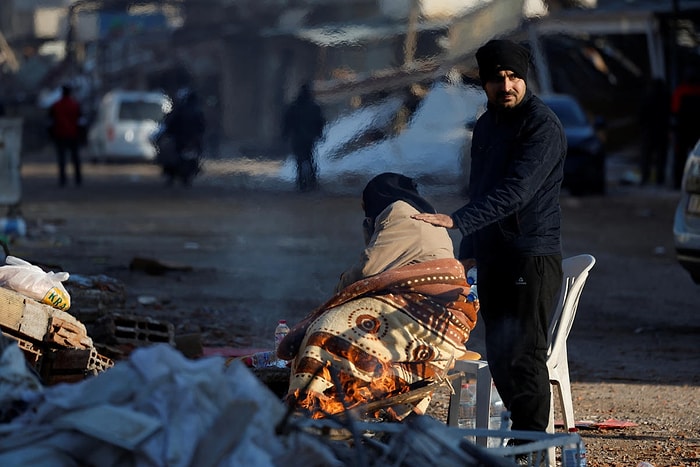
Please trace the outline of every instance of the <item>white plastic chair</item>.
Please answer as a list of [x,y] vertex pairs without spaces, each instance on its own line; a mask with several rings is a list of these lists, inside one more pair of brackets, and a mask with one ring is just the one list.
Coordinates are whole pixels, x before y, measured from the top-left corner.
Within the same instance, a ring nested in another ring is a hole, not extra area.
[[[552,391],[549,420],[547,432],[554,433],[554,402],[555,394],[562,408],[565,428],[567,432],[575,428],[575,423],[571,393],[568,365],[568,356],[566,344],[576,313],[581,293],[591,269],[595,263],[595,258],[587,253],[562,260],[563,278],[559,300],[553,314],[548,334],[548,353],[547,364]],[[477,376],[477,411],[476,428],[488,428],[490,400],[491,380],[487,362],[483,360],[460,360],[455,363],[454,371]],[[455,389],[450,399],[447,422],[448,426],[457,426],[461,378],[453,382]],[[555,454],[550,452],[551,463]],[[480,393],[479,388],[483,388]]]
[[552,399],[549,422],[547,432],[554,433],[554,404],[555,394],[562,408],[564,427],[567,432],[575,428],[575,422],[571,392],[568,362],[567,341],[576,314],[580,296],[590,271],[595,263],[595,258],[588,254],[584,254],[564,259],[562,263],[563,271],[563,279],[559,302],[552,317],[548,335],[548,350],[547,365],[552,391]]

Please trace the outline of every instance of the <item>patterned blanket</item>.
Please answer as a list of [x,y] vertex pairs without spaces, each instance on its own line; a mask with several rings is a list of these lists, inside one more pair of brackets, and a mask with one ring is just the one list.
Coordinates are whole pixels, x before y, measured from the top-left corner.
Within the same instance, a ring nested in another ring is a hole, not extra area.
[[469,287],[462,264],[455,259],[442,259],[402,267],[358,281],[341,291],[295,326],[282,342],[278,351],[280,358],[293,361],[287,402],[296,408],[308,410],[311,416],[318,418],[343,411],[357,405],[407,391],[412,383],[443,377],[455,361],[466,352],[466,343],[477,319],[478,301],[468,302]]

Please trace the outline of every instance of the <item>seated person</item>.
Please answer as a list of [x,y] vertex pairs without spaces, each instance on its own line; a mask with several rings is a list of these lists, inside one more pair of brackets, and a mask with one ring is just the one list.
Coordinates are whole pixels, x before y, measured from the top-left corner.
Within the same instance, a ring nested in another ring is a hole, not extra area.
[[[342,412],[361,404],[382,399],[408,391],[415,382],[443,378],[456,360],[467,354],[466,343],[477,319],[478,302],[467,298],[470,291],[463,264],[454,258],[452,241],[446,230],[411,218],[417,212],[435,212],[434,208],[417,192],[415,181],[405,176],[393,173],[384,173],[373,178],[366,186],[362,198],[366,218],[364,224],[366,247],[361,253],[359,262],[342,274],[335,295],[295,326],[280,344],[277,355],[284,360],[292,360],[290,386],[286,401],[291,407],[308,411],[311,417],[318,418]],[[411,412],[388,409],[388,415],[398,421]],[[422,414],[430,400],[429,396],[411,409]]]

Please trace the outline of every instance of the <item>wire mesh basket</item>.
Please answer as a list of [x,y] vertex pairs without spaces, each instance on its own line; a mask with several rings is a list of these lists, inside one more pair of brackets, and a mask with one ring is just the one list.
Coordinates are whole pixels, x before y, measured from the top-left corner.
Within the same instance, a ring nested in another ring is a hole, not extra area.
[[[587,467],[585,444],[578,433],[551,433],[528,431],[517,431],[506,429],[493,430],[489,429],[459,429],[451,428],[448,435],[472,443],[474,439],[487,438],[489,446],[495,446],[486,449],[475,444],[474,447],[486,450],[490,455],[511,460],[516,465],[539,467]],[[511,444],[509,440],[518,440],[518,442]]]
[[[369,423],[344,414],[327,419],[312,419],[298,416],[286,417],[277,428],[279,433],[303,433],[314,436],[314,441],[321,443],[333,451],[341,465],[368,467],[384,467],[388,465],[406,467],[421,467],[428,465],[471,467],[492,467],[543,466],[586,467],[585,447],[578,433],[551,434],[542,432],[478,429],[463,429],[448,426],[429,416],[409,417],[400,423],[384,422]],[[492,438],[494,447],[488,447],[473,442],[477,438]],[[510,446],[507,441],[518,439],[518,443]],[[557,450],[560,460],[557,464]]]

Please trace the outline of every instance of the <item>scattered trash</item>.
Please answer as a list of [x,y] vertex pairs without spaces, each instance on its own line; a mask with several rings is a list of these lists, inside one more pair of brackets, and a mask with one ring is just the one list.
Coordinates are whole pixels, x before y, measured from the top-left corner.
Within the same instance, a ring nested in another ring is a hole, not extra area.
[[19,258],[12,256],[7,256],[4,266],[0,266],[0,286],[8,288],[40,302],[61,310],[69,310],[71,302],[70,296],[62,283],[70,277],[68,272],[46,272],[39,267]]
[[138,303],[145,306],[155,305],[158,301],[158,299],[154,296],[146,295],[144,296],[139,296],[137,299]]
[[[6,380],[17,381],[14,385],[0,384],[0,413],[11,413],[0,425],[0,465],[45,465],[48,458],[53,465],[146,465],[175,467],[196,465],[297,466],[341,466],[429,465],[439,459],[443,465],[479,466],[511,466],[518,455],[537,456],[543,462],[548,448],[582,444],[579,434],[496,431],[488,431],[488,435],[512,437],[516,435],[528,443],[493,450],[478,446],[463,439],[469,431],[448,426],[428,416],[415,416],[402,423],[372,423],[348,416],[314,420],[289,412],[284,404],[247,368],[237,361],[227,366],[221,356],[190,360],[167,344],[157,344],[133,352],[129,357],[100,375],[74,384],[37,388],[14,346],[8,346],[0,357],[0,383]],[[9,406],[16,410],[3,412]]]
[[[574,422],[577,429],[618,429],[638,426],[636,423],[628,421],[617,420],[613,419],[609,419],[602,422],[597,422],[590,420],[583,420]],[[554,423],[556,427],[564,427],[563,420],[558,420]]]
[[51,385],[63,382],[74,382],[82,380],[91,375],[95,375],[114,365],[113,361],[98,352],[84,325],[71,314],[29,298],[15,291],[0,287],[0,344],[15,341],[21,350],[27,363],[42,380],[44,384]]
[[25,237],[27,232],[26,224],[25,220],[21,217],[0,217],[0,233],[9,238],[21,237]]
[[162,275],[169,271],[186,271],[188,272],[192,270],[191,266],[169,262],[162,261],[154,259],[138,257],[134,257],[129,266],[129,270],[140,270],[150,275]]
[[635,423],[630,421],[617,420],[613,419],[609,419],[603,422],[595,423],[591,426],[594,428],[601,429],[619,429],[633,427],[639,426]]

